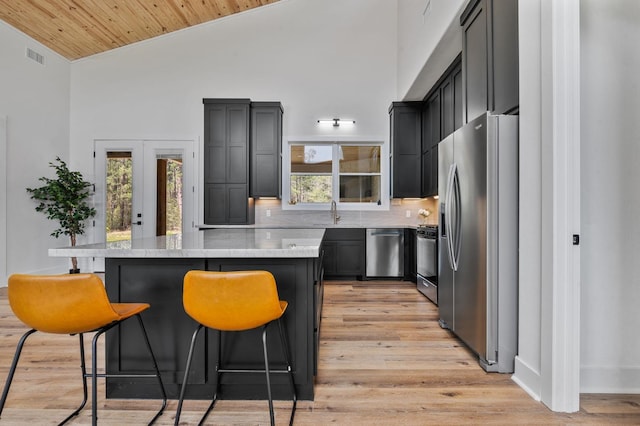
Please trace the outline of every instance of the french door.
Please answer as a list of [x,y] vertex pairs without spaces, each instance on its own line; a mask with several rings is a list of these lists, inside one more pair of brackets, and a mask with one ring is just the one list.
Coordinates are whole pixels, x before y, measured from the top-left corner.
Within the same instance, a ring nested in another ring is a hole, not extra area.
[[[196,174],[194,148],[195,144],[194,140],[95,140],[95,156],[94,165],[96,186],[94,199],[97,212],[95,220],[94,242],[117,241],[136,239],[190,231],[195,225],[196,199],[195,178]],[[104,259],[94,259],[93,271],[104,271]]]

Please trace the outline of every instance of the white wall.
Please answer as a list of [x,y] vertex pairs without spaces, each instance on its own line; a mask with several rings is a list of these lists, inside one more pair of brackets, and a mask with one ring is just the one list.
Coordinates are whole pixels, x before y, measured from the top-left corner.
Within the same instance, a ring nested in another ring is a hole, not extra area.
[[6,183],[7,179],[6,170],[6,116],[0,114],[0,286],[4,283],[7,275],[6,272],[6,250],[7,246],[6,235],[6,188],[7,190]]
[[[385,0],[284,0],[271,5],[74,62],[71,67],[71,147],[74,165],[91,174],[92,144],[95,138],[201,138],[203,133],[203,98],[249,98],[255,101],[281,101],[284,109],[284,143],[290,138],[345,135],[388,141],[388,107],[395,98],[396,64],[396,2]],[[353,130],[319,128],[317,119],[334,117],[354,119],[357,123]]]
[[[57,240],[49,236],[55,226],[41,213],[35,212],[35,204],[24,188],[38,186],[38,177],[54,175],[47,164],[58,156],[68,160],[69,148],[69,134],[70,66],[69,62],[0,20],[0,115],[7,116],[7,143],[6,152],[7,174],[6,212],[7,230],[6,241],[7,247],[7,273],[22,272],[66,272],[67,260],[49,258],[46,251],[50,247],[68,245],[66,238]],[[45,66],[41,65],[26,57],[27,46],[45,56]],[[4,277],[0,277],[0,285],[5,285]]]
[[640,236],[638,221],[640,214],[640,169],[637,162],[640,157],[640,128],[637,121],[640,116],[640,51],[637,44],[640,39],[640,2],[633,0],[583,0],[581,4],[582,98],[582,159],[582,246],[581,392],[640,393],[640,264],[638,257],[640,250]]
[[460,29],[459,16],[468,0],[399,0],[398,5],[398,72],[397,91],[398,99],[405,100],[422,100],[434,84],[461,51],[462,47],[462,38]]

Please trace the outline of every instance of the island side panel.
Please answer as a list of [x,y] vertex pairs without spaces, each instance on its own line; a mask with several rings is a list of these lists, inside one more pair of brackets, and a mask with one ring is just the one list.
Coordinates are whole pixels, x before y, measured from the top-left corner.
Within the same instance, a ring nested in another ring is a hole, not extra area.
[[[150,303],[152,308],[142,314],[170,398],[178,398],[190,340],[196,325],[184,312],[182,305],[182,281],[185,273],[190,269],[233,270],[262,269],[271,271],[276,277],[280,298],[290,302],[284,320],[292,355],[295,380],[300,399],[313,400],[313,367],[316,355],[313,339],[313,321],[315,310],[313,294],[314,276],[319,260],[314,258],[222,259],[201,259],[175,258],[165,259],[138,258],[134,259],[106,259],[105,279],[109,296],[113,301]],[[107,336],[107,372],[149,372],[149,360],[135,324],[125,324]],[[218,352],[217,333],[208,330],[205,338],[200,337],[189,379],[187,399],[208,399],[213,395],[215,384],[215,363]],[[222,347],[225,355],[233,356],[239,366],[260,366],[262,359],[260,333],[248,332],[225,337]],[[221,398],[245,399],[266,398],[264,375],[235,375],[223,376]],[[147,379],[108,379],[107,396],[117,398],[158,398],[157,384]],[[290,398],[290,391],[284,375],[275,375],[272,379],[274,396],[278,399]],[[269,353],[272,360],[279,363],[282,359],[277,328],[269,328]]]

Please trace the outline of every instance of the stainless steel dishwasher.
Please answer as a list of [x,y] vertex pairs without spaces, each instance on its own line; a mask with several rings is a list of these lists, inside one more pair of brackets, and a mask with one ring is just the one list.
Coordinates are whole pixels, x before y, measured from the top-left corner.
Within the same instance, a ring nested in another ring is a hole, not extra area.
[[378,277],[404,277],[404,229],[394,229],[376,228],[366,230],[366,276],[371,278]]

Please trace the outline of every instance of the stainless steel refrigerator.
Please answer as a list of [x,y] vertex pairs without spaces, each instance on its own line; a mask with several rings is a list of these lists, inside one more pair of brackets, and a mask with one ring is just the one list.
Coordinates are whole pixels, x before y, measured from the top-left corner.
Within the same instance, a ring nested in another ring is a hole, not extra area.
[[518,231],[518,116],[492,115],[487,113],[473,120],[439,143],[438,150],[440,216],[439,233],[440,238],[438,288],[440,323],[442,327],[450,329],[470,348],[478,355],[480,365],[487,371],[504,373],[513,372],[517,345]]

